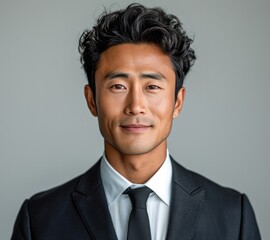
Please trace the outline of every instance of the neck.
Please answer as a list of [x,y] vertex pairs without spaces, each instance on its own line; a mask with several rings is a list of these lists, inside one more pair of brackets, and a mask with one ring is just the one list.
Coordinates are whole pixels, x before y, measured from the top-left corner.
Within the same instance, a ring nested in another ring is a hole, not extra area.
[[148,181],[158,170],[166,159],[167,149],[167,145],[165,140],[158,146],[154,149],[149,152],[133,155],[135,154],[127,154],[120,152],[111,145],[105,141],[105,154],[108,161],[114,169],[131,182],[133,183],[142,184]]

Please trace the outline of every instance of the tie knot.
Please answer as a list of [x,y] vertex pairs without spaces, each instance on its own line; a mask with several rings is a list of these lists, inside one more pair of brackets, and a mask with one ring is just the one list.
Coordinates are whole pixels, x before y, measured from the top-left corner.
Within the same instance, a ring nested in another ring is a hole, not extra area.
[[133,208],[139,208],[146,209],[146,202],[150,193],[152,192],[152,190],[145,186],[144,187],[132,189],[130,188],[127,189],[124,193],[129,195]]

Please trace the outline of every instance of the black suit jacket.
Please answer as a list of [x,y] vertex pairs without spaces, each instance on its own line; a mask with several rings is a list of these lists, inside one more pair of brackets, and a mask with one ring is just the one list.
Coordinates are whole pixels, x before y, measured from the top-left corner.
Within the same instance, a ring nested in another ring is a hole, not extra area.
[[[51,190],[40,193],[25,201],[21,208],[14,226],[12,240],[89,240],[93,239],[100,240],[117,240],[108,207],[100,175],[100,161],[86,173],[62,185]],[[222,187],[203,177],[193,172],[187,170],[172,160],[173,169],[172,198],[168,231],[166,240],[261,240],[253,210],[247,197],[233,190]]]

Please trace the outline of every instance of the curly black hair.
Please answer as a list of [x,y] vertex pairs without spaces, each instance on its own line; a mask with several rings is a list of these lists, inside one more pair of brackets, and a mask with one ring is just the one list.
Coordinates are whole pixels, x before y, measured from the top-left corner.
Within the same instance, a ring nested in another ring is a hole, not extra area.
[[95,97],[95,74],[100,56],[107,49],[115,45],[125,43],[152,43],[158,45],[170,58],[174,67],[176,78],[176,86],[175,91],[176,95],[182,86],[185,76],[188,73],[196,58],[194,51],[190,46],[193,40],[187,36],[186,32],[182,29],[182,24],[178,18],[171,14],[167,14],[162,8],[147,8],[140,4],[132,3],[125,9],[109,13],[105,11],[101,14],[92,30],[85,30],[81,36],[79,42],[79,51],[81,55],[80,59],[87,76],[88,82]]

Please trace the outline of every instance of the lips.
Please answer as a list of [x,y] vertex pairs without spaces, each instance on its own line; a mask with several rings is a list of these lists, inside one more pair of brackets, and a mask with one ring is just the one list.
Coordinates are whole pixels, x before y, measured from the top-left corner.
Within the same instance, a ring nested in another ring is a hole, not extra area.
[[142,132],[146,130],[147,130],[152,127],[151,125],[137,124],[128,124],[126,125],[122,125],[120,126],[123,130],[131,132]]

